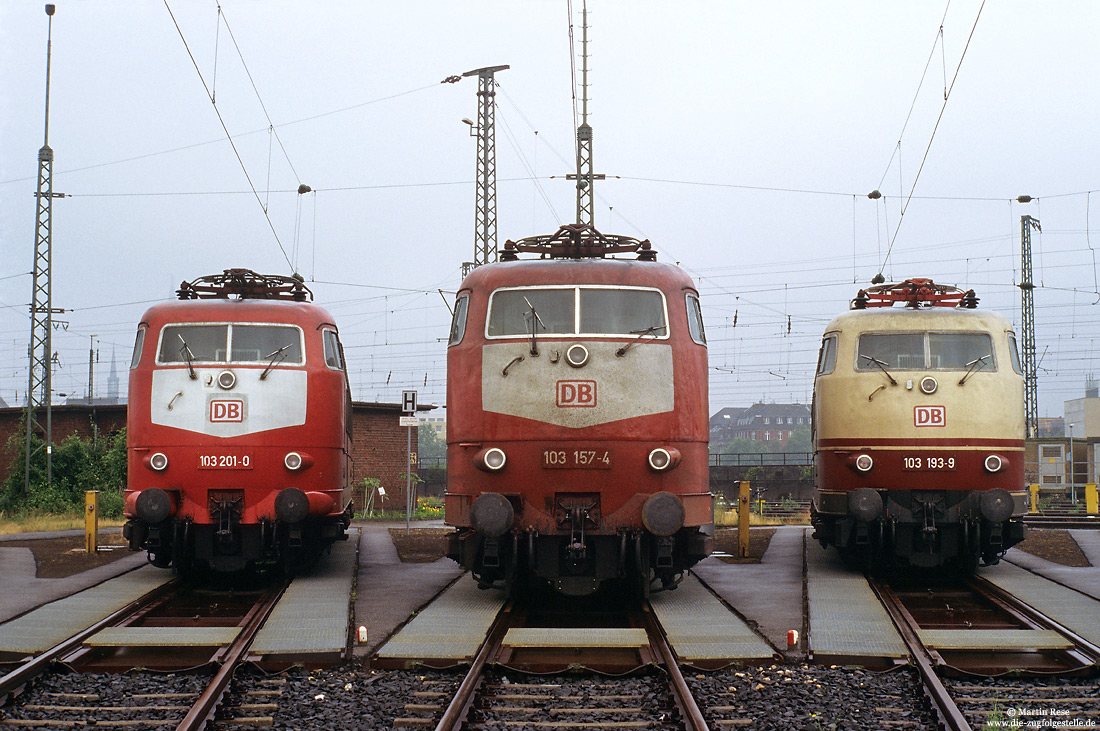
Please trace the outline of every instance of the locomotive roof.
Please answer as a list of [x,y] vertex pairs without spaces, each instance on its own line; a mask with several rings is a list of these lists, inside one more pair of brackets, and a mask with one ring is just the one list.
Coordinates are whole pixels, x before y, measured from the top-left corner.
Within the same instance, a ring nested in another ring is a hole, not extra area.
[[825,329],[825,333],[848,329],[858,332],[880,330],[968,330],[997,331],[1012,330],[1012,324],[1008,319],[994,312],[960,308],[949,308],[939,307],[918,309],[895,306],[846,311],[834,318]]
[[648,286],[667,290],[688,288],[694,290],[695,286],[689,275],[677,266],[653,261],[640,261],[636,259],[586,258],[582,259],[537,259],[495,263],[476,268],[463,281],[461,289],[496,288],[514,286],[530,286],[563,284],[594,285]]
[[169,300],[152,306],[143,315],[141,321],[153,326],[171,322],[211,322],[230,321],[267,322],[296,324],[308,329],[324,324],[335,325],[335,318],[324,308],[316,304],[287,300],[249,299],[220,299]]

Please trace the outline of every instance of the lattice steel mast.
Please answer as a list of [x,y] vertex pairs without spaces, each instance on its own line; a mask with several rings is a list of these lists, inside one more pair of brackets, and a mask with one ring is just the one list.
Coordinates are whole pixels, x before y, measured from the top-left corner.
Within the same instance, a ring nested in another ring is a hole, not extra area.
[[585,2],[582,6],[582,73],[581,77],[582,97],[582,107],[581,122],[576,131],[576,173],[567,175],[567,179],[576,181],[576,223],[594,225],[593,203],[594,199],[594,181],[606,179],[604,174],[593,174],[593,129],[588,123],[588,82],[587,78],[588,66],[587,38],[588,36],[587,7]]
[[471,122],[471,134],[477,136],[477,167],[474,257],[472,262],[463,263],[463,277],[474,268],[497,260],[496,179],[495,135],[495,73],[509,68],[508,64],[477,69],[464,73],[462,77],[477,76],[479,81],[478,100],[478,121],[475,129]]
[[[46,467],[47,485],[52,484],[52,346],[53,313],[65,311],[52,308],[51,263],[52,200],[64,195],[53,192],[52,173],[54,154],[48,143],[51,49],[52,45],[52,17],[56,7],[50,3],[44,8],[49,17],[47,49],[44,142],[38,153],[39,167],[36,195],[36,225],[32,298],[30,306],[31,330],[29,349],[29,374],[25,423],[25,471],[24,490],[29,493],[30,485],[31,460],[43,447],[46,452]],[[32,436],[37,431],[43,432],[44,446],[32,450]]]
[[1037,373],[1033,295],[1034,285],[1032,280],[1031,229],[1041,230],[1039,220],[1025,214],[1021,219],[1021,282],[1019,286],[1022,292],[1021,314],[1022,318],[1022,365],[1024,373],[1025,395],[1025,437],[1032,438],[1038,435]]

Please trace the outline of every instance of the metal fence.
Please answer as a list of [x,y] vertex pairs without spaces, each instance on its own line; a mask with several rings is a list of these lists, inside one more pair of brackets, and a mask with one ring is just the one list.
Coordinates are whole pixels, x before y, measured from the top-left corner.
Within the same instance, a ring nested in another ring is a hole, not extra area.
[[804,467],[813,465],[813,453],[805,452],[791,453],[752,453],[710,454],[710,467],[759,466],[791,466]]

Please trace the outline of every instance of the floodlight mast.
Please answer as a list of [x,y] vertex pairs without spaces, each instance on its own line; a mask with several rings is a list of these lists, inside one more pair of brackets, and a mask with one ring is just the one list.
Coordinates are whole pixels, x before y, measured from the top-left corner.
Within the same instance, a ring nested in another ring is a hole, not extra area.
[[478,120],[476,128],[470,120],[462,120],[471,126],[471,135],[478,137],[474,253],[473,262],[463,262],[463,277],[474,268],[497,260],[496,180],[495,133],[495,72],[509,69],[508,64],[477,69],[463,73],[463,77],[477,76],[479,81],[478,98]]
[[[48,143],[51,57],[52,41],[52,17],[55,11],[55,5],[47,4],[44,9],[49,19],[48,26],[46,69],[44,142],[38,153],[39,165],[36,195],[36,226],[31,308],[31,332],[29,350],[29,370],[25,424],[25,468],[24,493],[30,494],[31,459],[41,450],[45,448],[47,486],[52,485],[52,346],[53,314],[65,311],[52,308],[51,262],[52,200],[65,194],[54,193],[52,186],[52,170],[54,154]],[[32,436],[37,432],[43,433],[43,445],[32,449]]]

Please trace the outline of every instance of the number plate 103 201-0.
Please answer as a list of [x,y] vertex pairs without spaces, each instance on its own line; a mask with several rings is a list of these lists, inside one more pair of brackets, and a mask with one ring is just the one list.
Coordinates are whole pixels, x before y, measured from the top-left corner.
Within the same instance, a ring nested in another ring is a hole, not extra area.
[[545,468],[570,469],[611,469],[611,451],[607,449],[585,449],[569,448],[567,449],[543,449],[542,466]]
[[200,454],[198,457],[198,469],[230,469],[243,470],[252,469],[252,457],[248,454],[226,454]]
[[958,462],[956,455],[952,454],[943,454],[930,453],[930,454],[902,455],[902,470],[907,471],[952,471],[956,469]]

